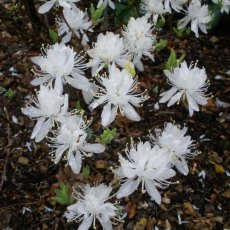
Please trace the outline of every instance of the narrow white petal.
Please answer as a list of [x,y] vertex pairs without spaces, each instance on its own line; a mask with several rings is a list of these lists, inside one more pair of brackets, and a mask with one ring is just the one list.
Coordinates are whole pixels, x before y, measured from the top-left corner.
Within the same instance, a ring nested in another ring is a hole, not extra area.
[[40,130],[36,136],[35,138],[35,142],[39,142],[45,138],[50,130],[50,129],[52,125],[52,122],[50,117],[46,122],[44,122]]
[[32,80],[31,83],[32,85],[36,86],[41,85],[49,81],[53,78],[52,76],[48,75],[49,76],[42,77],[38,77]]
[[146,180],[145,183],[145,187],[148,193],[155,202],[160,205],[161,201],[161,196],[157,189],[156,188],[153,182],[149,180]]
[[87,218],[85,218],[79,227],[78,230],[88,230],[92,224],[93,220],[93,215],[92,215]]
[[188,166],[186,161],[182,156],[181,158],[176,160],[174,163],[175,166],[179,172],[186,176],[186,174],[187,176],[189,171]]
[[169,107],[175,104],[181,97],[184,92],[183,91],[179,91],[181,92],[176,93],[169,101],[167,105]]
[[83,150],[87,152],[97,153],[101,153],[104,152],[105,148],[105,146],[101,144],[87,144],[83,146],[82,149]]
[[159,102],[160,103],[164,103],[168,101],[168,99],[169,101],[171,97],[175,94],[178,89],[176,87],[172,87],[171,89],[159,95],[162,97]]
[[134,192],[137,188],[139,184],[139,180],[138,179],[136,180],[130,179],[128,180],[122,185],[117,193],[117,198],[120,199],[120,198],[128,196]]
[[101,224],[103,228],[103,230],[112,230],[113,228],[112,229],[112,225],[111,221],[107,221],[107,222],[100,221]]
[[141,119],[141,118],[130,104],[129,103],[124,105],[123,104],[122,108],[124,111],[126,117],[131,120],[136,121],[140,121]]
[[39,7],[38,12],[41,14],[43,14],[47,12],[51,9],[55,2],[55,0],[53,0],[46,2],[46,3]]
[[59,147],[58,147],[56,151],[55,152],[55,156],[54,163],[57,164],[60,160],[64,151],[68,148],[67,146],[63,145]]
[[107,103],[104,107],[101,115],[102,121],[103,122],[101,122],[103,126],[106,126],[110,124],[109,121],[110,123],[111,109],[111,103]]
[[31,139],[34,139],[40,131],[43,124],[45,120],[45,118],[40,118],[37,122],[35,126],[31,135]]
[[69,151],[67,155],[67,159],[70,166],[72,170],[75,174],[79,174],[81,169],[82,161],[82,156],[80,152],[76,152],[75,155],[75,157],[72,150],[69,150]]

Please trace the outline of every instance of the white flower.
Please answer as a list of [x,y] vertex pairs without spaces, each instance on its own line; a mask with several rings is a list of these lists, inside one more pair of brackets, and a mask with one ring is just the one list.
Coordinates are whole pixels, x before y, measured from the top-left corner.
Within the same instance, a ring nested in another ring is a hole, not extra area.
[[146,14],[147,19],[148,17],[153,16],[153,20],[156,24],[159,14],[162,17],[163,14],[170,12],[169,1],[170,0],[143,0],[142,5],[141,3],[141,8]]
[[106,8],[108,4],[110,8],[115,9],[115,5],[113,1],[111,0],[99,0],[99,1],[97,5],[98,8],[101,4],[103,7],[104,8]]
[[173,10],[177,12],[179,12],[183,10],[183,5],[189,0],[170,0],[170,5]]
[[155,145],[156,144],[165,149],[169,155],[171,164],[176,167],[178,171],[185,175],[187,175],[189,171],[188,166],[186,160],[186,158],[191,158],[194,154],[191,150],[193,147],[193,141],[191,140],[191,136],[187,135],[185,135],[187,131],[187,128],[185,127],[181,129],[171,123],[167,123],[163,131],[156,129],[156,139],[154,136],[150,135],[150,137]]
[[57,118],[60,114],[64,114],[67,112],[68,108],[68,96],[66,93],[63,97],[62,93],[62,89],[60,92],[60,89],[56,87],[54,89],[50,86],[52,85],[45,86],[41,85],[40,87],[40,91],[38,91],[37,96],[37,100],[32,100],[28,103],[33,103],[36,105],[34,106],[28,105],[24,108],[22,110],[23,113],[33,119],[36,119],[37,121],[32,133],[31,136],[32,139],[35,138],[35,141],[38,142],[45,138],[52,127]]
[[123,41],[123,38],[120,38],[120,35],[115,35],[115,34],[111,32],[107,32],[104,36],[101,32],[101,34],[99,34],[97,38],[97,42],[94,44],[94,48],[91,49],[87,51],[88,55],[92,58],[88,64],[89,67],[92,67],[92,75],[95,76],[99,71],[113,63],[115,63],[123,67],[126,59],[127,59],[127,56],[125,48]]
[[49,1],[45,0],[40,0],[46,2],[41,6],[39,7],[38,12],[41,14],[43,14],[47,12],[53,7],[56,2],[57,6],[62,6],[64,8],[71,8],[71,3],[72,3],[80,1],[81,0],[47,0]]
[[117,209],[111,202],[105,202],[109,199],[109,195],[113,188],[107,187],[103,184],[98,185],[100,186],[92,187],[86,185],[83,191],[85,193],[81,194],[75,190],[75,196],[78,201],[74,204],[67,207],[67,211],[65,215],[69,222],[70,221],[74,220],[78,222],[82,221],[78,229],[79,230],[88,230],[93,223],[95,229],[95,222],[97,218],[102,226],[104,230],[112,230],[112,223],[110,219],[115,217]]
[[84,56],[79,56],[69,47],[64,44],[59,44],[57,43],[53,45],[42,49],[42,56],[33,57],[32,60],[35,64],[39,66],[39,69],[35,69],[35,74],[37,77],[30,83],[33,85],[40,85],[54,80],[57,82],[54,84],[58,84],[60,88],[63,87],[63,84],[67,83],[74,87],[83,91],[88,91],[88,92],[92,89],[92,85],[89,81],[84,75],[83,71],[87,68],[83,60]]
[[161,196],[156,187],[164,188],[168,186],[169,182],[167,180],[175,175],[175,171],[170,168],[169,158],[165,152],[165,149],[163,149],[158,146],[151,147],[150,141],[145,143],[139,142],[136,147],[132,146],[130,150],[126,150],[127,160],[120,155],[119,158],[121,166],[113,172],[122,178],[127,178],[125,183],[121,186],[117,194],[118,199],[122,197],[128,196],[134,192],[138,187],[141,182],[142,186],[142,192],[145,192],[144,187],[147,191],[147,192],[156,203],[159,204],[161,203]]
[[186,98],[188,103],[190,116],[192,116],[194,111],[199,111],[198,105],[207,105],[207,97],[206,99],[205,94],[208,85],[206,81],[207,77],[206,73],[204,68],[200,69],[195,65],[191,64],[188,68],[186,61],[183,61],[180,66],[175,68],[171,71],[166,70],[164,71],[170,83],[173,87],[169,90],[165,92],[160,95],[162,97],[159,102],[162,103],[169,101],[167,105],[169,107],[176,103],[180,101],[181,97],[184,99]]
[[135,19],[133,18],[130,19],[128,24],[127,27],[124,27],[124,31],[122,31],[122,33],[124,37],[124,41],[126,46],[129,51],[129,52],[133,58],[133,62],[137,67],[140,71],[143,71],[143,65],[141,61],[141,57],[146,56],[150,58],[150,59],[154,61],[154,57],[151,53],[154,47],[153,47],[156,42],[156,38],[152,34],[153,28],[153,24],[148,22],[147,18],[143,16],[143,17]]
[[212,18],[209,11],[208,6],[209,5],[202,5],[200,1],[201,0],[192,0],[192,2],[190,3],[188,8],[186,12],[187,12],[187,16],[186,16],[180,20],[179,21],[179,28],[185,28],[187,24],[191,21],[191,30],[195,33],[196,37],[199,37],[198,29],[200,29],[203,33],[207,34],[207,25],[211,20]]
[[220,4],[221,12],[222,13],[226,12],[228,15],[230,8],[230,0],[211,0],[214,2],[212,3],[219,4]]
[[112,66],[109,71],[109,76],[104,75],[102,76],[97,76],[96,78],[100,83],[104,87],[99,87],[99,92],[95,94],[95,98],[98,98],[89,106],[92,110],[101,104],[108,103],[104,107],[101,115],[102,119],[102,126],[106,126],[113,122],[116,116],[118,107],[122,115],[124,115],[129,119],[135,121],[140,121],[141,119],[140,117],[133,108],[133,106],[140,106],[140,104],[148,98],[141,93],[136,94],[136,90],[137,83],[135,78],[129,73],[124,69],[121,71],[113,65]]
[[[64,8],[63,13],[66,22],[65,21],[61,19],[57,20],[58,25],[59,27],[58,31],[58,35],[61,36],[64,34],[67,34],[62,38],[62,42],[65,43],[69,42],[71,38],[72,34],[72,31],[80,40],[81,35],[83,35],[82,40],[82,45],[86,45],[88,41],[89,41],[87,36],[84,32],[88,30],[91,31],[93,30],[89,28],[92,26],[92,22],[90,21],[86,11],[85,13],[78,8],[73,4],[72,9],[66,8]],[[68,25],[66,24],[67,21]]]
[[61,124],[57,131],[54,132],[54,138],[48,138],[54,144],[49,145],[57,149],[50,153],[54,154],[54,163],[57,164],[60,160],[65,151],[67,151],[67,161],[71,168],[73,172],[77,174],[80,172],[82,164],[82,153],[84,156],[88,156],[87,153],[99,153],[104,152],[105,148],[102,144],[90,144],[86,142],[87,135],[86,128],[92,123],[83,120],[82,116],[72,115],[66,115],[65,117],[61,117],[59,120]]

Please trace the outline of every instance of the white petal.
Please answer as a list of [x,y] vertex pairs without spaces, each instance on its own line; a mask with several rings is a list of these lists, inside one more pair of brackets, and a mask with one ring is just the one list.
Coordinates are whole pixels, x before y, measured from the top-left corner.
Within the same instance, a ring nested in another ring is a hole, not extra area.
[[195,100],[191,97],[189,93],[186,93],[186,95],[189,107],[189,113],[191,117],[193,115],[193,111],[199,111],[199,108]]
[[79,174],[81,169],[82,161],[82,156],[80,152],[76,152],[75,155],[75,157],[72,150],[69,150],[69,151],[67,155],[67,159],[70,166],[72,170],[75,174]]
[[50,130],[50,129],[52,125],[52,122],[50,117],[46,122],[44,122],[39,132],[36,136],[35,138],[35,142],[38,142],[44,139],[47,135]]
[[49,81],[53,78],[52,76],[48,75],[49,76],[42,77],[38,77],[32,80],[31,83],[32,85],[36,86],[41,85]]
[[181,158],[176,160],[175,162],[174,160],[174,164],[178,171],[182,173],[182,174],[186,176],[186,174],[187,176],[189,171],[188,166],[186,161],[182,156]]
[[122,185],[117,193],[117,198],[120,199],[120,198],[128,196],[134,192],[137,188],[139,184],[139,180],[137,180],[139,179],[135,180],[130,179],[128,180]]
[[79,226],[78,230],[88,230],[92,224],[93,220],[93,215],[89,216],[88,218],[84,219],[80,226]]
[[101,104],[102,104],[106,101],[106,97],[104,96],[101,97],[97,100],[96,100],[89,105],[89,108],[91,111]]
[[37,122],[35,126],[31,135],[31,139],[34,139],[40,131],[43,124],[45,120],[45,118],[40,118]]
[[103,228],[103,230],[112,230],[113,228],[112,229],[112,225],[111,221],[107,221],[107,222],[100,221],[101,224]]
[[59,147],[58,147],[56,151],[55,152],[55,156],[54,163],[57,164],[60,160],[64,151],[68,148],[67,146],[63,145]]
[[110,123],[111,109],[111,103],[107,103],[104,107],[101,115],[102,121],[103,122],[101,122],[103,126],[106,126],[110,124],[109,121]]
[[90,85],[88,90],[82,90],[82,94],[84,99],[87,104],[89,104],[93,99],[94,94],[97,92],[98,92],[98,90],[97,86],[93,83],[90,82]]
[[145,187],[149,195],[150,195],[153,200],[155,200],[156,203],[159,204],[161,203],[161,196],[157,189],[156,188],[153,182],[149,180],[146,180],[145,183]]
[[127,104],[123,105],[122,108],[124,111],[126,117],[131,120],[136,121],[140,121],[141,119],[141,118],[134,109],[128,102]]
[[89,81],[86,77],[79,75],[77,76],[76,76],[73,78],[68,78],[68,83],[74,87],[74,88],[84,90],[88,90],[90,85],[89,82]]
[[55,3],[55,0],[53,0],[46,2],[46,3],[39,7],[38,12],[41,14],[43,14],[49,11]]
[[179,91],[181,92],[176,93],[169,101],[167,105],[169,107],[175,104],[181,97],[184,92],[183,91]]
[[162,97],[159,102],[160,103],[164,103],[168,101],[175,93],[178,89],[176,87],[172,87],[171,89],[159,95]]
[[58,95],[61,95],[63,91],[63,85],[62,78],[60,77],[56,77],[55,81],[54,90],[56,91]]
[[101,153],[104,152],[105,148],[105,146],[101,144],[87,144],[83,146],[82,149],[87,152],[97,153]]
[[67,43],[71,40],[72,34],[72,32],[67,33],[64,37],[63,37],[61,42],[63,43]]

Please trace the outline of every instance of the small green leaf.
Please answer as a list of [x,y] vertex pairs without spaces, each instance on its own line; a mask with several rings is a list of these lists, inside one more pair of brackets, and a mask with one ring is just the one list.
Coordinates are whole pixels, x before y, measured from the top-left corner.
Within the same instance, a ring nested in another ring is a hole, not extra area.
[[111,130],[107,128],[106,128],[100,136],[101,137],[99,137],[95,140],[98,140],[96,141],[104,145],[110,144],[112,140],[113,140],[116,135],[117,130],[118,129],[114,128]]
[[161,18],[157,20],[156,24],[156,28],[162,28],[165,24],[165,20],[162,18]]
[[95,10],[94,6],[91,2],[90,15],[91,13],[91,19],[93,23],[94,27],[95,26],[101,21],[101,19],[103,12],[104,8],[103,10],[103,6],[102,4]]
[[125,62],[125,66],[124,66],[126,71],[132,75],[134,77],[136,74],[135,68],[133,64],[129,61],[128,60]]
[[163,39],[159,39],[161,40],[156,44],[155,48],[158,52],[159,51],[163,49],[167,46],[168,41]]
[[185,54],[182,54],[180,58],[178,60],[176,54],[174,50],[175,49],[171,49],[171,52],[169,57],[165,65],[165,69],[170,70],[170,71],[174,68],[180,65],[180,63],[184,60],[185,56]]
[[57,32],[53,31],[55,30],[49,29],[49,34],[50,38],[54,44],[55,43],[58,42],[58,36]]
[[57,201],[59,203],[63,205],[67,205],[72,204],[74,200],[68,188],[68,186],[63,183],[61,183],[59,187],[60,187],[60,189],[56,189],[55,192],[55,197],[51,198]]
[[5,94],[9,99],[10,99],[14,98],[16,94],[13,90],[9,89],[8,90]]
[[88,127],[85,131],[87,134],[86,141],[87,139],[87,141],[91,139],[93,135],[93,133],[92,129]]
[[90,169],[87,165],[86,167],[83,167],[82,172],[83,176],[88,177],[90,174]]

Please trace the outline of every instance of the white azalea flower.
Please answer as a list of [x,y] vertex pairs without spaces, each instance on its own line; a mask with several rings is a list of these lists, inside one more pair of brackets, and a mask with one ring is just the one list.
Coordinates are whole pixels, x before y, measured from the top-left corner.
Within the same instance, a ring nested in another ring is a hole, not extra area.
[[138,187],[141,182],[142,188],[142,192],[145,192],[144,187],[147,191],[147,192],[156,203],[159,204],[161,203],[161,196],[156,187],[166,188],[169,183],[167,180],[175,175],[175,171],[170,168],[169,159],[165,149],[163,149],[158,146],[151,147],[150,141],[144,143],[140,142],[136,146],[132,146],[130,150],[126,150],[127,160],[120,155],[119,158],[121,166],[113,172],[122,178],[126,178],[126,182],[122,185],[117,193],[117,198],[126,197],[133,193]]
[[188,166],[186,160],[186,158],[192,158],[194,154],[195,153],[190,150],[193,148],[193,141],[191,140],[191,136],[187,135],[185,135],[187,131],[187,128],[185,127],[182,129],[178,128],[178,126],[174,125],[171,123],[167,123],[163,131],[156,129],[156,138],[152,135],[150,135],[151,140],[152,138],[153,143],[158,145],[162,148],[165,149],[168,154],[169,155],[171,164],[176,167],[178,171],[185,175],[187,175],[189,171]]
[[107,32],[104,36],[101,32],[101,34],[99,34],[97,38],[97,42],[94,44],[94,48],[90,49],[87,51],[88,55],[92,58],[88,64],[89,67],[92,67],[92,75],[95,76],[99,71],[113,63],[115,63],[123,67],[126,59],[127,59],[127,56],[123,40],[123,38],[120,38],[120,35],[115,35],[115,34],[111,32]]
[[54,79],[59,85],[60,88],[62,85],[67,83],[74,87],[90,94],[90,91],[92,91],[92,85],[89,81],[84,75],[83,71],[87,68],[84,62],[83,57],[78,55],[69,47],[64,44],[59,44],[57,43],[53,45],[42,49],[42,56],[33,57],[32,60],[40,69],[35,69],[35,75],[38,77],[31,81],[31,85],[40,85],[48,82],[52,82]]
[[124,40],[125,44],[129,51],[133,59],[133,64],[137,66],[137,68],[141,71],[143,71],[143,65],[141,61],[141,57],[146,56],[150,58],[150,59],[154,61],[154,57],[151,53],[152,50],[153,52],[154,44],[156,43],[156,39],[154,35],[152,35],[153,28],[153,24],[148,22],[147,18],[143,16],[143,17],[135,19],[133,18],[130,19],[128,24],[127,27],[124,27],[124,31],[122,33],[124,37]]
[[156,23],[160,14],[161,17],[163,17],[164,14],[170,12],[169,1],[170,0],[143,0],[142,4],[141,5],[141,9],[146,13],[146,17],[148,18],[152,16],[153,16],[153,21]]
[[46,2],[41,6],[39,7],[38,12],[41,14],[43,14],[47,12],[56,4],[58,5],[56,6],[62,6],[64,8],[71,8],[71,3],[77,2],[81,0],[47,0],[49,1],[45,0],[40,0]]
[[98,4],[97,5],[98,8],[101,4],[103,7],[104,8],[105,8],[109,5],[110,8],[115,9],[115,5],[113,1],[111,0],[99,0]]
[[54,163],[57,164],[60,160],[65,151],[67,151],[67,161],[71,168],[73,172],[77,174],[80,172],[82,163],[82,153],[84,156],[88,156],[87,153],[100,153],[104,151],[105,147],[100,144],[90,144],[86,142],[87,133],[86,132],[86,128],[92,123],[83,120],[82,116],[72,115],[68,115],[64,117],[62,116],[59,120],[61,124],[57,131],[54,132],[54,138],[48,138],[54,144],[49,145],[57,149],[52,152],[52,155],[54,152]]
[[[58,31],[58,35],[61,36],[64,34],[66,35],[62,38],[62,42],[65,43],[69,42],[72,36],[72,32],[80,39],[82,34],[82,44],[85,45],[89,42],[88,38],[85,32],[87,30],[91,31],[93,30],[89,28],[92,26],[92,22],[90,21],[86,11],[85,13],[78,8],[73,4],[72,5],[72,9],[66,8],[64,8],[63,13],[65,20],[59,19],[57,21],[59,27]],[[68,25],[66,23],[67,21]]]
[[188,68],[186,61],[183,61],[180,66],[175,68],[171,71],[166,70],[164,71],[170,83],[173,87],[169,90],[165,92],[160,95],[162,97],[159,102],[162,103],[169,101],[167,105],[168,107],[174,105],[177,101],[179,104],[180,98],[185,99],[186,97],[188,103],[189,111],[190,116],[192,116],[194,111],[199,111],[198,105],[207,105],[207,99],[205,96],[205,92],[207,91],[208,83],[206,82],[207,76],[204,68],[200,69],[195,65],[191,64]]
[[108,103],[104,107],[101,115],[102,119],[102,126],[106,126],[113,122],[116,116],[118,107],[122,115],[124,115],[129,119],[135,121],[140,121],[141,119],[132,106],[140,106],[140,103],[144,102],[148,98],[145,96],[143,96],[144,92],[137,94],[136,92],[137,80],[129,73],[124,69],[121,71],[113,65],[112,66],[109,71],[109,76],[104,75],[102,76],[97,76],[96,78],[100,83],[104,87],[99,87],[99,92],[95,94],[96,100],[91,103],[89,107],[93,110],[94,109],[101,104]]
[[212,0],[212,2],[216,4],[220,4],[221,9],[221,13],[227,12],[225,13],[228,14],[230,9],[230,0]]
[[[37,94],[37,100],[35,99],[30,100],[29,105],[22,109],[23,114],[27,115],[28,116],[32,119],[36,119],[37,121],[32,133],[31,136],[32,139],[35,138],[35,141],[38,142],[45,138],[52,127],[57,118],[60,114],[64,114],[67,112],[68,108],[68,96],[66,93],[63,97],[62,93],[62,89],[61,91],[60,88],[55,87],[54,89],[50,86],[52,85],[45,86],[41,85],[39,90]],[[31,102],[35,104],[35,106],[30,106]]]
[[103,184],[98,185],[100,186],[92,187],[86,185],[83,191],[83,194],[78,193],[80,192],[75,191],[75,196],[78,201],[74,204],[67,207],[67,211],[65,215],[69,222],[73,220],[77,222],[82,221],[78,229],[79,230],[88,230],[93,223],[94,229],[95,227],[96,218],[100,222],[104,230],[112,230],[112,223],[110,219],[115,217],[117,209],[111,202],[105,202],[109,199],[109,195],[113,188],[107,187]]
[[209,5],[202,5],[200,0],[192,0],[188,7],[187,12],[187,16],[186,16],[180,20],[179,21],[179,28],[185,28],[188,23],[191,22],[191,30],[195,33],[196,37],[199,37],[198,29],[200,29],[203,33],[207,34],[207,25],[211,20],[212,18],[209,11],[208,6]]

